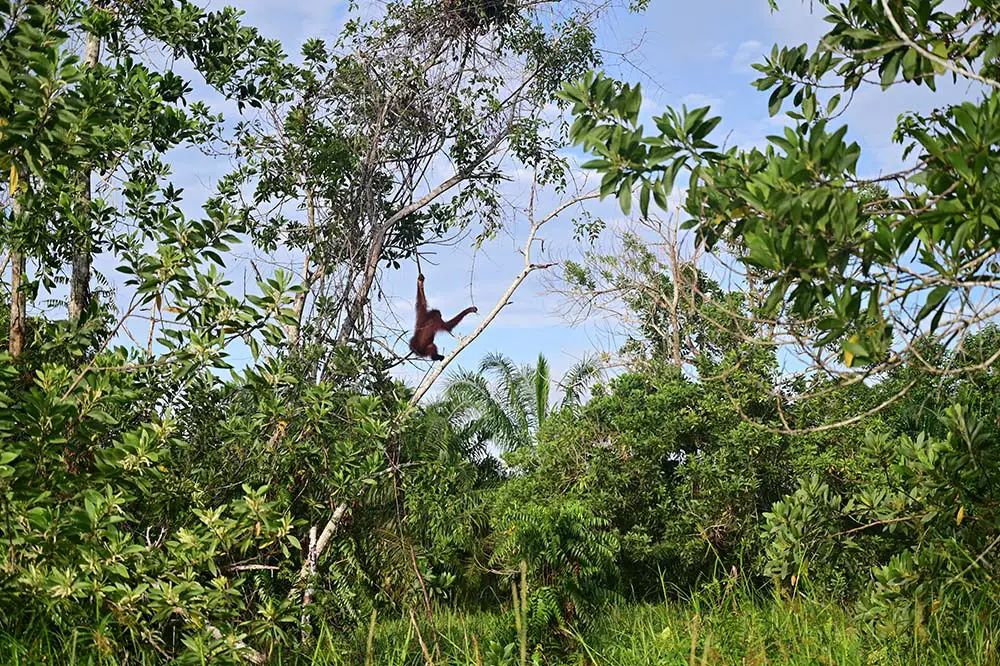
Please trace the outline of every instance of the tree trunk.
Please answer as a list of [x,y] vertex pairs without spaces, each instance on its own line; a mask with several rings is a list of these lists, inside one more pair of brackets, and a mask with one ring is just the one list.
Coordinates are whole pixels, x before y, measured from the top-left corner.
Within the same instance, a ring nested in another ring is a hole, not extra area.
[[[288,339],[291,346],[297,346],[300,340],[302,321],[308,295],[316,278],[320,273],[319,267],[314,275],[311,271],[311,253],[307,251],[303,265],[301,286],[303,290],[295,295],[292,308],[294,320],[294,324],[287,324],[285,328]],[[313,191],[309,189],[306,196],[307,210],[307,224],[314,243],[315,241],[315,201]]]
[[382,257],[384,240],[388,223],[378,229],[372,239],[361,284],[352,302],[349,306],[337,340],[338,344],[345,345],[353,334],[367,302],[376,275],[378,264]]
[[[91,294],[90,287],[92,260],[91,229],[89,224],[87,229],[80,241],[72,259],[72,269],[68,310],[68,316],[71,321],[78,321],[83,313],[89,306]],[[86,44],[85,63],[87,67],[94,67],[99,60],[100,46],[100,38],[93,34],[88,34]],[[92,197],[90,180],[92,175],[89,170],[81,175],[82,183],[81,193],[82,205],[88,207]],[[89,220],[89,211],[87,216]]]
[[23,287],[24,275],[26,271],[26,259],[24,253],[17,251],[11,251],[11,258],[12,271],[11,276],[11,295],[10,322],[8,342],[8,350],[12,357],[16,358],[22,354],[26,344],[26,300]]
[[72,260],[72,269],[68,313],[70,321],[78,321],[84,311],[88,308],[90,299],[91,256],[89,239],[81,242],[81,247],[77,248]]

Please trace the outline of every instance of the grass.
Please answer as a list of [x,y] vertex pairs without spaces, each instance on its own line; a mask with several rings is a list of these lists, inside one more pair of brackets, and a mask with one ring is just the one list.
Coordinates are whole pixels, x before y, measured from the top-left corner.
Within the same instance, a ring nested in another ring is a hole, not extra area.
[[[945,640],[932,630],[917,631],[913,636],[889,636],[873,631],[840,606],[809,601],[756,600],[742,595],[723,603],[700,596],[681,603],[633,604],[615,606],[584,631],[550,643],[548,648],[530,644],[529,655],[537,655],[537,663],[582,666],[651,666],[664,664],[713,665],[807,665],[825,664],[843,666],[946,664],[986,665],[1000,663],[990,641],[998,626],[984,625],[976,613],[970,613],[964,641]],[[448,616],[438,617],[439,654],[432,662],[437,665],[471,666],[518,663],[512,617],[503,622],[496,616]],[[421,654],[411,622],[381,622],[375,635],[374,663],[395,666],[428,664]],[[359,637],[352,643],[329,650],[319,664],[334,666],[362,663]],[[424,629],[424,641],[432,633]]]
[[605,665],[700,664],[862,665],[973,664],[996,663],[995,654],[990,662],[986,649],[981,651],[982,659],[976,658],[969,646],[934,642],[931,631],[912,641],[909,637],[892,637],[872,631],[838,606],[802,600],[790,601],[752,601],[744,598],[721,606],[707,605],[697,600],[687,605],[642,605],[615,609],[602,621],[599,630],[579,639],[580,647],[592,663]]
[[[580,632],[570,632],[527,644],[527,662],[554,666],[765,665],[909,666],[959,664],[974,666],[1000,664],[993,642],[1000,620],[971,608],[958,631],[943,632],[931,622],[904,636],[890,636],[871,629],[846,608],[805,599],[785,600],[756,598],[743,592],[732,595],[698,595],[681,602],[616,605]],[[459,666],[519,666],[520,648],[513,613],[460,614],[440,609],[433,629],[413,615],[381,619],[372,626],[360,626],[349,635],[324,631],[308,655],[274,655],[270,663],[280,666]],[[13,665],[62,664],[69,666],[102,666],[123,662],[97,658],[74,645],[52,640],[18,640],[0,635],[0,663]],[[128,660],[129,664],[163,663],[153,655]]]

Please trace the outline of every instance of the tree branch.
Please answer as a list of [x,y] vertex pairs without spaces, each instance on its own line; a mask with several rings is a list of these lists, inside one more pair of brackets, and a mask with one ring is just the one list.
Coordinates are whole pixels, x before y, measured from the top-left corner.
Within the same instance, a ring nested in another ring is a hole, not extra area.
[[902,28],[896,19],[890,7],[888,0],[881,0],[882,7],[897,36],[908,46],[925,58],[957,74],[1000,90],[1000,82],[983,76],[957,65],[948,59],[940,57],[917,44]]
[[386,234],[399,221],[418,211],[455,186],[468,178],[474,170],[494,154],[498,146],[507,136],[507,132],[500,132],[475,161],[440,184],[424,196],[399,210],[378,227],[372,239],[361,285],[350,307],[337,339],[338,344],[345,344],[354,330],[356,323],[373,284],[379,261],[381,260]]
[[478,337],[509,303],[511,297],[529,275],[535,271],[551,267],[556,263],[534,264],[531,258],[531,249],[537,238],[538,232],[542,226],[572,205],[599,197],[599,193],[594,192],[577,196],[563,203],[538,222],[532,221],[528,237],[524,246],[524,266],[488,314],[470,334],[461,338],[453,351],[425,377],[410,400],[410,405],[414,406],[422,399],[455,357]]

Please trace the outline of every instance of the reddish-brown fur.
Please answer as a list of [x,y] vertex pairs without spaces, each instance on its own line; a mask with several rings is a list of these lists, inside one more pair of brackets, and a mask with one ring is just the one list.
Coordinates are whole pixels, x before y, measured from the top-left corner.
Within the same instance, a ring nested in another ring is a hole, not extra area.
[[428,310],[426,298],[424,292],[424,276],[420,273],[417,280],[416,315],[415,329],[414,334],[409,342],[410,349],[419,356],[429,357],[433,360],[443,360],[444,356],[438,353],[438,349],[434,343],[434,337],[440,330],[451,332],[453,328],[459,324],[466,315],[479,311],[476,307],[469,307],[452,319],[444,321],[439,310],[435,309]]

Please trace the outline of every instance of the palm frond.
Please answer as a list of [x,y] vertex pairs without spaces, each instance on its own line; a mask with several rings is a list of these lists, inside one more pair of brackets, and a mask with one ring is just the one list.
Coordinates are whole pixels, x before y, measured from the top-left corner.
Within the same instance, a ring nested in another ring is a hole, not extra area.
[[550,380],[551,382],[549,364],[543,354],[539,353],[533,376],[536,420],[536,426],[540,427],[547,417],[549,409]]
[[529,373],[527,368],[518,367],[512,360],[500,353],[493,353],[486,356],[480,364],[480,373],[492,373],[498,377],[496,402],[503,407],[509,419],[523,434],[522,440],[529,441],[535,422],[533,411],[531,386],[528,377]]
[[[450,379],[445,392],[449,399],[455,401],[455,411],[458,421],[469,427],[471,432],[486,433],[497,445],[506,450],[512,450],[524,444],[525,438],[521,423],[512,409],[497,397],[499,393],[482,372],[463,371],[455,374]],[[515,372],[510,379],[511,387],[517,384]],[[505,369],[502,365],[490,366],[497,367],[502,373]],[[506,381],[506,377],[501,377],[501,384]]]
[[[512,450],[533,443],[539,428],[550,413],[551,385],[551,367],[543,354],[539,354],[535,365],[518,366],[511,359],[500,353],[490,353],[483,358],[476,371],[461,371],[450,375],[445,393],[455,416],[452,422],[468,429],[468,433],[491,441],[505,450]],[[559,384],[564,393],[560,407],[578,405],[586,389],[601,376],[602,366],[594,359],[585,359],[571,368]]]
[[500,379],[500,384],[504,391],[508,391],[511,385],[515,383],[519,370],[512,360],[500,353],[496,352],[486,355],[480,363],[479,368],[479,374],[496,374]]
[[574,407],[579,405],[586,390],[596,381],[601,378],[604,370],[603,366],[596,357],[586,357],[569,369],[564,375],[559,385],[564,394],[561,403],[561,407]]

